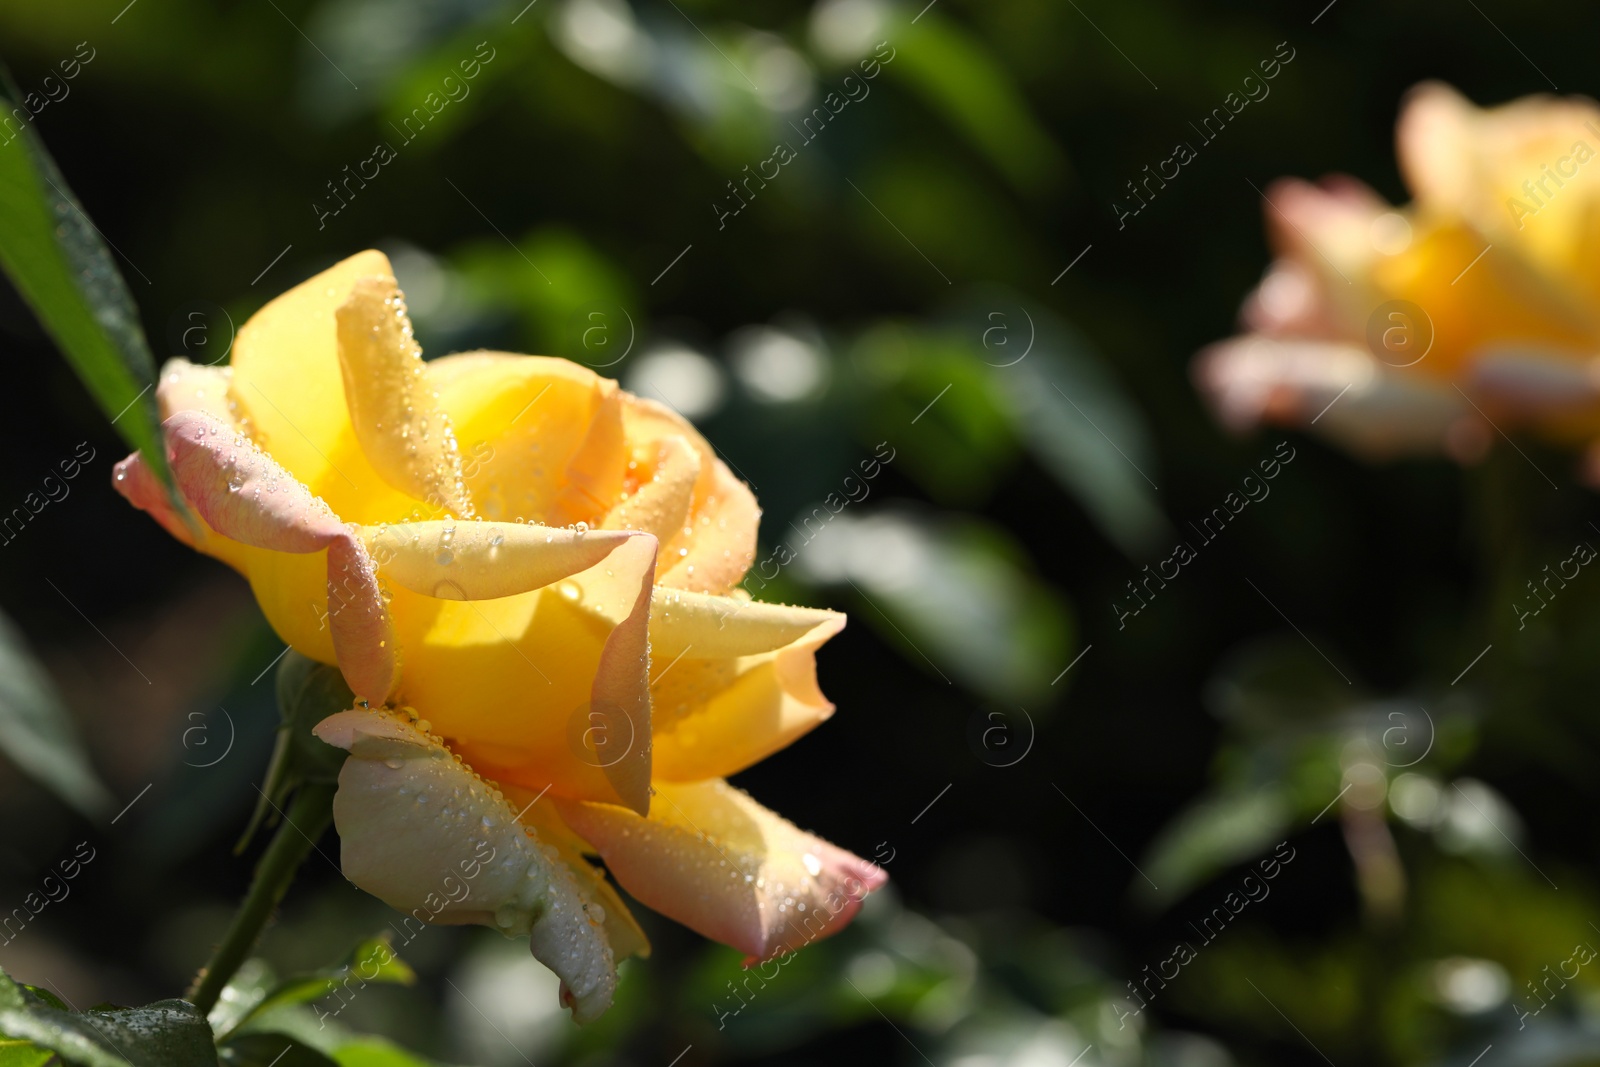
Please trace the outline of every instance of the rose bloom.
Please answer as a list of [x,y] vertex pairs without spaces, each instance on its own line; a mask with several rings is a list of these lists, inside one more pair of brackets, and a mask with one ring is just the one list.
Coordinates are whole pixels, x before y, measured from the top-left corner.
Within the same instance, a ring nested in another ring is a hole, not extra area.
[[1415,200],[1397,210],[1356,179],[1335,176],[1316,184],[1285,178],[1268,187],[1264,209],[1275,261],[1242,310],[1246,334],[1210,347],[1196,360],[1195,379],[1224,423],[1239,429],[1263,423],[1315,428],[1368,458],[1433,450],[1467,462],[1482,456],[1495,434],[1523,426],[1558,444],[1592,447],[1586,465],[1592,481],[1600,472],[1600,337],[1600,108],[1587,99],[1538,96],[1483,111],[1442,83],[1414,88],[1404,103],[1396,131],[1400,169]]
[[532,953],[562,978],[561,998],[583,1022],[610,1006],[619,959],[649,951],[644,935],[592,856],[638,901],[756,959],[768,959],[840,930],[887,876],[875,866],[796,828],[723,780],[797,739],[833,712],[817,685],[814,651],[845,624],[836,612],[758,603],[735,587],[754,557],[759,511],[751,494],[682,417],[564,360],[474,351],[424,363],[387,258],[365,251],[272,300],[239,331],[229,368],[169,362],[157,393],[178,494],[193,514],[179,515],[137,452],[116,466],[115,486],[180,540],[240,571],[277,634],[300,654],[339,667],[359,701],[316,727],[321,739],[349,751],[333,806],[345,875],[407,915],[408,940],[419,922],[476,923],[531,937]]

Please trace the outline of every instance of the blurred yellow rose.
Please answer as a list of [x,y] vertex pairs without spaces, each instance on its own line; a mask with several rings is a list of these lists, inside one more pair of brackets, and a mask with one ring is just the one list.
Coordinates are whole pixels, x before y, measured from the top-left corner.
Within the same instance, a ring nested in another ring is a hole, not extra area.
[[795,828],[722,780],[795,740],[833,712],[817,685],[814,651],[845,624],[835,612],[761,604],[734,588],[753,559],[759,511],[750,493],[684,418],[566,360],[477,352],[423,362],[388,260],[366,251],[272,300],[239,331],[230,368],[168,363],[158,391],[173,474],[192,517],[175,514],[138,453],[117,465],[116,487],[183,541],[244,573],[272,627],[298,653],[340,667],[361,705],[324,721],[317,735],[349,751],[334,806],[347,877],[419,922],[480,923],[531,936],[534,953],[562,977],[562,998],[583,1021],[610,1005],[616,961],[648,945],[592,855],[640,902],[763,959],[839,930],[885,877],[880,869]]
[[[1248,334],[1214,345],[1197,359],[1196,380],[1225,424],[1241,428],[1265,422],[1315,428],[1367,457],[1440,450],[1466,462],[1482,455],[1497,430],[1527,427],[1556,442],[1591,446],[1600,433],[1600,108],[1587,99],[1532,97],[1482,111],[1447,86],[1431,82],[1414,88],[1403,106],[1397,130],[1399,165],[1415,201],[1396,210],[1355,179],[1281,180],[1267,188],[1264,209],[1276,260],[1242,311]],[[1600,452],[1587,463],[1592,477],[1600,471]]]

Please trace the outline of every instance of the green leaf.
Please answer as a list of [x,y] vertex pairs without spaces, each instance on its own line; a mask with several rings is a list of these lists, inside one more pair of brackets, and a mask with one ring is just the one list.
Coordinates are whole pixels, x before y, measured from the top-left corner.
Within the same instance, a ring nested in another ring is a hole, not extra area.
[[1002,398],[1019,435],[1046,470],[1083,506],[1107,537],[1130,556],[1140,557],[1166,542],[1172,532],[1157,503],[1155,445],[1143,414],[1111,373],[1103,357],[1069,325],[1037,307],[1030,308],[1003,288],[982,293],[968,306],[962,318],[964,336],[982,338],[977,357],[993,369],[989,373],[992,387]]
[[226,1067],[335,1067],[336,1061],[285,1034],[266,1032],[255,1032],[228,1039],[220,1048],[220,1063]]
[[909,508],[887,506],[859,520],[843,513],[818,535],[816,548],[800,556],[799,573],[819,582],[849,586],[865,601],[858,615],[881,632],[888,643],[901,645],[907,660],[950,682],[947,672],[990,698],[1011,703],[1040,700],[1050,694],[1052,681],[1072,658],[1074,625],[1064,600],[1035,576],[1024,552],[999,528],[967,515],[931,515]]
[[22,987],[39,999],[43,1000],[46,1004],[59,1010],[65,1011],[70,1010],[67,1004],[62,1001],[56,994],[40,987],[29,984],[21,983]]
[[335,1053],[335,1060],[340,1067],[434,1067],[433,1062],[418,1057],[390,1043],[376,1039],[367,1039],[343,1045]]
[[358,944],[342,964],[291,977],[280,982],[255,1004],[229,1031],[236,1032],[254,1019],[270,1011],[290,1005],[308,1003],[334,993],[342,988],[359,988],[370,983],[412,985],[416,980],[415,972],[392,950],[388,932]]
[[246,960],[229,980],[207,1018],[217,1035],[226,1035],[237,1030],[240,1025],[278,984],[277,978],[268,964],[258,957]]
[[0,1038],[0,1067],[42,1067],[50,1061],[54,1054],[49,1051],[40,1049],[31,1042],[23,1040],[13,1040]]
[[0,749],[19,767],[84,814],[93,818],[109,810],[112,797],[91,768],[88,758],[51,680],[29,651],[15,625],[0,612]]
[[[103,238],[74,197],[31,124],[24,124],[19,134],[0,146],[0,264],[93,396],[129,444],[140,451],[164,484],[171,485],[153,389],[156,378],[155,364],[139,321],[137,308]],[[0,69],[0,104],[8,114],[21,98],[9,76]]]
[[1067,162],[1056,142],[1034,116],[1013,77],[972,35],[945,21],[936,12],[895,29],[893,37],[898,46],[885,69],[915,90],[931,110],[940,114],[1018,188],[1036,192],[1051,185],[1067,168]]
[[1136,893],[1146,906],[1157,909],[1168,907],[1200,884],[1237,863],[1247,861],[1287,835],[1293,821],[1290,801],[1283,788],[1266,787],[1247,792],[1212,795],[1193,804],[1165,827],[1150,848],[1142,868],[1159,889],[1141,879],[1134,883]]
[[58,1053],[76,1067],[218,1067],[211,1029],[192,1004],[181,1000],[165,1000],[140,1008],[70,1013],[53,1006],[0,972],[0,1033]]

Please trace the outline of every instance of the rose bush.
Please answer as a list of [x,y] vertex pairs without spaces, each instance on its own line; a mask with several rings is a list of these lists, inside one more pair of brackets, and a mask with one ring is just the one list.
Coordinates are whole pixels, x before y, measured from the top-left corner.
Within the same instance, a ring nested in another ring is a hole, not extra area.
[[418,921],[477,923],[531,936],[533,953],[562,978],[562,998],[582,1022],[610,1005],[617,960],[648,951],[644,936],[592,855],[640,902],[759,959],[840,930],[886,876],[877,867],[796,828],[723,780],[793,741],[833,713],[816,682],[815,652],[846,620],[833,612],[755,602],[735,587],[754,557],[759,511],[751,494],[680,415],[564,360],[477,351],[423,362],[388,260],[366,251],[275,298],[240,330],[228,368],[169,362],[158,387],[167,450],[184,510],[176,508],[137,452],[116,466],[116,488],[179,539],[241,572],[278,635],[301,655],[340,667],[358,703],[318,725],[317,736],[348,751],[333,808],[347,877]]
[[[1409,207],[1397,210],[1356,179],[1335,176],[1316,184],[1285,178],[1268,187],[1264,209],[1276,260],[1242,310],[1248,334],[1212,346],[1196,361],[1196,379],[1224,423],[1241,428],[1263,423],[1314,427],[1366,456],[1440,450],[1466,461],[1483,454],[1497,428],[1527,427],[1559,444],[1590,445],[1600,434],[1600,168],[1600,106],[1586,99],[1533,97],[1481,111],[1447,86],[1431,82],[1413,89],[1398,120],[1397,145],[1402,174],[1415,199]],[[1600,473],[1600,451],[1587,462],[1591,481]]]

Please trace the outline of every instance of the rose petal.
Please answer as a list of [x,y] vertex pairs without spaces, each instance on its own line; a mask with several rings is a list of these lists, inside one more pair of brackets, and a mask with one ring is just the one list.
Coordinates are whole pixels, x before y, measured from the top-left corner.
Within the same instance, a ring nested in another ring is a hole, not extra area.
[[385,255],[369,250],[349,258],[278,296],[257,312],[239,330],[231,354],[233,377],[229,398],[237,405],[240,427],[271,454],[282,467],[339,509],[339,513],[356,522],[379,518],[381,510],[368,508],[384,496],[399,497],[369,465],[351,429],[337,347],[336,310],[347,301],[356,282],[363,277],[393,277],[393,272]]
[[601,401],[578,448],[567,461],[562,478],[562,485],[547,520],[551,525],[563,525],[581,522],[598,525],[622,492],[627,455],[620,392],[613,384],[601,378]]
[[1600,274],[1589,251],[1600,236],[1600,190],[1583,176],[1600,149],[1600,108],[1589,98],[1529,96],[1492,109],[1479,109],[1449,86],[1430,81],[1416,87],[1408,96],[1397,125],[1397,148],[1402,171],[1419,204],[1436,214],[1463,217],[1501,248],[1512,247],[1551,277],[1565,283],[1576,281],[1591,294],[1600,295]]
[[738,948],[755,959],[766,959],[838,932],[853,918],[865,896],[888,880],[882,869],[797,828],[725,782],[716,780],[689,784],[659,784],[651,815],[647,820],[618,806],[561,800],[555,802],[567,824],[596,847],[621,886],[642,903],[711,938]]
[[157,388],[158,407],[163,421],[180,410],[197,410],[213,416],[225,425],[234,426],[229,390],[232,382],[232,368],[227,366],[199,366],[179,357],[168,360],[162,369]]
[[1421,378],[1385,371],[1367,351],[1353,345],[1316,341],[1279,340],[1249,335],[1213,345],[1200,353],[1193,368],[1196,382],[1223,422],[1238,431],[1264,424],[1314,428],[1358,452],[1375,458],[1410,453],[1438,453],[1455,423],[1473,414],[1469,405],[1457,390]]
[[169,495],[138,452],[134,452],[116,464],[113,473],[113,487],[133,505],[151,515],[171,536],[188,546],[202,550],[207,550],[204,546],[213,539],[205,536],[206,530],[191,527],[172,507]]
[[1576,359],[1600,349],[1600,325],[1592,311],[1574,299],[1574,292],[1543,275],[1512,246],[1495,246],[1477,229],[1453,218],[1417,223],[1414,237],[1403,253],[1382,257],[1372,264],[1371,283],[1384,300],[1404,299],[1425,314],[1434,336],[1427,356],[1415,364],[1414,372],[1440,378],[1459,377],[1476,351],[1487,345],[1519,344],[1566,351]]
[[731,473],[706,440],[682,416],[655,401],[628,396],[624,408],[629,442],[647,445],[677,436],[695,448],[701,463],[685,525],[664,541],[658,583],[699,592],[726,593],[742,578],[754,559],[757,533],[761,511],[748,487]]
[[615,416],[606,413],[615,406],[616,384],[566,360],[475,351],[429,362],[428,373],[444,410],[450,415],[460,443],[466,486],[482,517],[500,521],[522,519],[547,525],[563,525],[584,521],[594,526],[619,497],[626,458]]
[[[396,679],[395,644],[391,621],[378,587],[374,567],[365,547],[326,505],[245,436],[197,409],[175,413],[164,425],[174,478],[183,497],[216,534],[269,554],[246,558],[253,586],[282,591],[304,591],[304,583],[263,581],[272,566],[271,553],[307,555],[327,550],[325,569],[327,616],[333,648],[346,679],[358,696],[377,704],[387,700]],[[264,610],[273,597],[262,597]],[[302,649],[312,655],[321,649]]]
[[551,802],[540,803],[544,790],[537,791],[513,785],[501,785],[506,801],[518,811],[520,820],[534,832],[539,839],[553,848],[578,878],[590,904],[590,910],[604,916],[604,931],[615,959],[620,961],[634,956],[645,958],[652,953],[648,939],[627,905],[607,878],[603,869],[588,861],[587,856],[594,855],[594,849],[565,823]]
[[424,711],[438,732],[477,769],[499,781],[540,789],[549,784],[555,793],[640,807],[647,805],[651,743],[645,660],[648,600],[656,542],[647,534],[630,534],[610,554],[592,566],[535,591],[489,600],[463,602],[422,597],[399,585],[391,605],[406,656],[402,698]]
[[474,513],[463,482],[459,450],[449,417],[438,404],[427,375],[403,299],[393,276],[359,278],[336,313],[339,363],[351,424],[367,459],[389,484],[432,507],[468,519]]
[[341,672],[355,695],[375,705],[385,703],[398,682],[398,663],[394,629],[378,583],[377,570],[362,541],[347,532],[331,540],[327,549],[327,583],[329,624],[333,646]]
[[[591,708],[603,715],[614,730],[624,721],[633,746],[618,758],[606,753],[600,761],[602,770],[625,805],[642,816],[649,811],[652,770],[653,731],[649,685],[650,648],[649,637],[650,608],[657,544],[653,536],[639,535],[629,540],[617,553],[617,574],[592,574],[588,593],[606,602],[625,597],[628,590],[634,590],[635,599],[627,616],[619,620],[608,636],[599,661],[591,692]],[[634,585],[635,574],[643,574],[643,580]]]
[[1600,400],[1600,358],[1574,359],[1572,353],[1543,351],[1536,348],[1519,346],[1499,346],[1478,353],[1472,360],[1464,387],[1485,405],[1521,418],[1543,417],[1593,409]]
[[815,650],[845,627],[845,617],[829,611],[775,605],[729,597],[717,597],[658,587],[652,609],[651,633],[655,678],[651,685],[655,774],[658,779],[683,781],[730,776],[785,747],[831,716],[835,706],[822,695],[816,679]]
[[599,563],[633,536],[625,531],[595,530],[585,532],[527,524],[480,522],[426,521],[361,529],[362,535],[387,578],[422,595],[449,600],[488,600],[527,592],[564,579]]
[[633,463],[642,484],[607,513],[600,525],[612,529],[629,529],[649,532],[665,542],[676,535],[686,524],[700,470],[700,457],[691,444],[682,437],[668,437],[636,451]]
[[346,710],[325,720],[314,729],[321,739],[352,754],[341,769],[334,808],[344,874],[358,886],[411,917],[410,921],[491,926],[510,936],[529,934],[532,954],[562,979],[561,1000],[581,1023],[597,1017],[609,1007],[616,986],[615,959],[604,929],[608,918],[566,863],[525,824],[501,795],[417,726],[387,713]]
[[296,553],[316,552],[345,532],[343,524],[328,506],[243,434],[203,412],[185,409],[165,421],[164,427],[174,478],[184,498],[212,528],[227,537],[253,547]]

